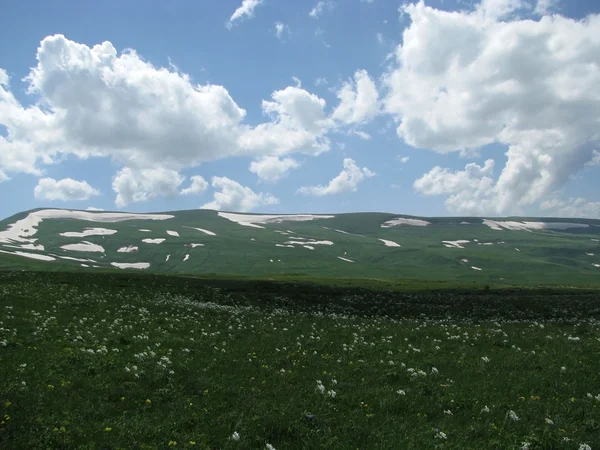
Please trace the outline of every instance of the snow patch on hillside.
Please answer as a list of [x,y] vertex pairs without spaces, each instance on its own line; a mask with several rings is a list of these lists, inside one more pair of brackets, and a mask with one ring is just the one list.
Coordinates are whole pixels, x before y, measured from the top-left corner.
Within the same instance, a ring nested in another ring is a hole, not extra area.
[[401,247],[401,245],[393,241],[379,238],[378,240],[382,242],[388,247]]
[[200,228],[187,226],[184,226],[184,228],[187,228],[194,229],[208,235],[212,236],[216,236],[216,233],[212,232],[212,231]]
[[470,267],[474,270],[478,271],[482,271],[482,269],[478,267],[474,266]]
[[8,251],[0,250],[1,253],[25,257],[32,259],[34,259],[46,261],[55,261],[55,258],[50,256],[31,253],[19,251],[16,251],[12,252]]
[[306,242],[302,241],[286,241],[285,244],[292,245],[325,245],[329,246],[335,244],[331,241],[327,240],[307,240]]
[[184,262],[188,260],[190,257],[190,255],[188,254],[186,254],[183,260]]
[[337,257],[342,260],[347,262],[354,263],[355,261],[339,256]]
[[397,219],[392,219],[385,222],[380,226],[383,228],[390,228],[396,226],[427,226],[432,224],[427,221],[419,219],[405,218],[395,218]]
[[554,222],[530,222],[526,221],[522,222],[510,221],[499,221],[484,219],[482,223],[494,230],[500,231],[504,229],[515,231],[526,231],[552,229],[557,229],[561,230],[575,228],[586,228],[590,225],[576,223]]
[[126,247],[122,247],[117,250],[117,252],[122,253],[138,252],[138,247],[136,246],[130,246]]
[[166,232],[169,236],[180,237],[179,233],[177,231],[167,230],[166,231]]
[[150,244],[160,244],[166,240],[167,239],[161,238],[153,238],[155,239],[149,238],[145,238],[147,239],[142,239],[142,242]]
[[111,265],[118,268],[123,269],[146,269],[150,267],[150,263],[145,262],[133,263],[123,263],[111,262]]
[[30,238],[38,232],[37,228],[42,221],[48,219],[72,219],[93,222],[112,223],[130,220],[163,220],[172,218],[175,216],[163,214],[147,214],[125,213],[98,212],[52,209],[45,209],[30,213],[24,218],[8,226],[6,230],[0,232],[0,243],[12,243],[16,242],[31,243],[35,241]]
[[244,226],[259,228],[265,228],[257,224],[277,223],[281,223],[285,221],[291,221],[295,222],[304,221],[310,221],[316,219],[328,219],[336,217],[332,215],[312,215],[308,214],[298,215],[263,215],[241,214],[234,213],[218,212],[219,216]]
[[463,244],[466,244],[470,242],[469,240],[459,240],[455,241],[442,241],[443,245],[444,243],[446,247],[451,248],[457,248],[464,249]]
[[92,252],[99,252],[104,253],[105,251],[103,247],[99,245],[86,241],[82,241],[84,242],[74,244],[70,244],[64,245],[59,248],[69,251]]
[[83,232],[66,232],[60,233],[61,236],[68,237],[84,237],[96,235],[102,236],[105,235],[109,235],[116,234],[117,230],[108,229],[104,228],[85,228]]

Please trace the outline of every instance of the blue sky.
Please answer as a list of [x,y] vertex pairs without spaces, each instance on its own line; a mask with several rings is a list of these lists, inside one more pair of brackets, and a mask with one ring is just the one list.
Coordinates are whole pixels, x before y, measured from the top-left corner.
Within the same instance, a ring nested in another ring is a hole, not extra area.
[[[286,213],[315,212],[385,211],[416,215],[545,215],[600,217],[599,143],[600,99],[592,94],[600,79],[599,5],[592,1],[507,0],[402,2],[378,0],[312,1],[224,0],[217,2],[8,2],[0,16],[0,178],[0,217],[35,207],[98,208],[141,212],[209,207],[226,210]],[[111,47],[93,49],[106,41]]]

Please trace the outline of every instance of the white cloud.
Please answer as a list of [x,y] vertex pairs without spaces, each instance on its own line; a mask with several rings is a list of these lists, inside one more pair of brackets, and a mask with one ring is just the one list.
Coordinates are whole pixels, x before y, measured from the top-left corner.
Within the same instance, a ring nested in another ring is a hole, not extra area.
[[379,31],[376,35],[377,40],[379,44],[383,44],[384,40],[383,34],[380,32]]
[[300,163],[291,158],[287,158],[281,159],[276,156],[268,156],[257,161],[253,161],[250,165],[249,170],[257,175],[261,181],[270,182],[275,182],[286,176],[290,170],[300,167]]
[[0,136],[0,180],[6,180],[11,173],[28,173],[41,176],[44,165],[59,161],[67,155],[74,155],[82,158],[107,157],[133,170],[163,168],[176,171],[197,165],[202,162],[242,155],[254,157],[299,152],[316,154],[329,150],[329,141],[326,135],[333,123],[324,112],[325,101],[303,89],[291,87],[272,93],[272,101],[263,101],[262,110],[271,118],[266,123],[252,126],[243,123],[247,112],[238,106],[224,87],[210,84],[196,86],[188,75],[181,73],[171,64],[169,68],[157,68],[130,49],[119,55],[111,43],[107,42],[91,47],[67,39],[60,34],[42,39],[37,54],[37,64],[26,78],[27,91],[32,99],[31,106],[22,106],[10,91],[6,72],[0,68],[0,124],[8,129],[5,137]]
[[361,138],[359,139],[365,140],[369,140],[371,139],[371,135],[365,132],[358,130],[351,129],[349,133],[357,136]]
[[327,9],[331,10],[335,7],[335,3],[331,0],[319,0],[309,13],[309,16],[316,19],[317,18]]
[[370,77],[366,70],[358,70],[354,75],[354,81],[347,81],[336,94],[340,101],[340,103],[333,112],[331,118],[337,121],[348,125],[353,124],[362,124],[374,118],[379,113],[378,92],[375,83]]
[[488,198],[483,196],[477,210],[498,214],[510,213],[540,201],[558,189],[594,157],[592,151],[600,139],[600,97],[591,95],[600,84],[600,67],[595,56],[600,53],[600,15],[592,15],[580,21],[556,15],[543,17],[539,20],[500,20],[519,10],[526,3],[514,0],[490,0],[482,3],[473,12],[447,12],[428,7],[422,2],[402,7],[413,21],[404,31],[402,44],[397,49],[395,62],[383,78],[388,91],[384,101],[384,109],[395,117],[398,123],[397,134],[410,146],[443,152],[462,151],[464,155],[487,144],[498,143],[508,146],[507,161]]
[[406,156],[402,156],[398,155],[397,158],[397,160],[404,164],[408,162],[410,158],[411,157]]
[[445,202],[447,208],[453,212],[478,215],[484,215],[486,211],[486,202],[493,196],[494,182],[492,177],[494,166],[494,161],[490,159],[485,162],[483,167],[473,163],[467,164],[464,171],[453,171],[437,166],[414,182],[413,187],[419,193],[430,196],[435,195],[449,195]]
[[345,192],[354,192],[358,190],[358,185],[364,180],[375,175],[375,174],[366,167],[362,168],[358,167],[353,159],[349,158],[345,158],[343,161],[343,170],[325,186],[320,185],[316,186],[309,186],[301,187],[297,192],[302,194],[309,195],[320,196],[337,194]]
[[190,186],[180,191],[181,195],[198,195],[202,194],[206,191],[208,187],[208,182],[201,176],[195,175],[190,177],[191,182]]
[[236,9],[226,24],[227,28],[231,29],[235,22],[241,20],[245,18],[252,18],[254,14],[254,9],[258,6],[263,3],[263,0],[243,0],[241,6]]
[[70,178],[62,179],[58,181],[52,178],[41,178],[34,189],[34,196],[37,200],[60,201],[69,201],[86,200],[101,193],[90,185],[85,181],[77,181]]
[[328,82],[327,78],[323,77],[317,77],[315,81],[315,86],[323,86],[328,84]]
[[544,202],[540,205],[540,209],[546,212],[546,216],[562,217],[585,218],[589,218],[600,219],[600,202],[590,202],[582,198],[571,198],[567,201],[563,201],[555,198]]
[[292,76],[292,79],[295,83],[296,87],[300,89],[302,86],[302,82],[298,77],[294,76]]
[[180,185],[184,182],[185,178],[175,171],[162,168],[152,169],[133,169],[126,167],[118,172],[113,179],[112,185],[113,191],[117,194],[115,203],[119,208],[131,203],[148,201],[158,197],[174,198],[177,195]]
[[592,159],[588,161],[585,165],[585,167],[589,167],[600,166],[600,151],[596,150],[593,150],[592,155]]
[[325,136],[334,123],[326,116],[325,111],[326,101],[300,88],[290,86],[283,90],[275,91],[272,95],[272,101],[263,101],[262,105],[263,113],[269,116],[271,121],[257,126],[248,130],[240,136],[238,143],[240,147],[255,154],[268,153],[272,155],[280,155],[295,152],[301,152],[316,155],[329,150],[331,141]]
[[256,194],[249,188],[243,186],[237,182],[226,177],[213,177],[211,181],[212,186],[217,192],[214,193],[214,200],[202,206],[201,209],[210,209],[223,211],[242,212],[248,212],[262,206],[279,204],[279,200],[272,195],[263,193]]
[[90,206],[85,209],[88,211],[104,211],[104,209],[100,208],[92,207],[94,206]]
[[275,25],[275,35],[279,40],[284,41],[286,37],[289,37],[291,33],[290,34],[290,29],[288,25],[284,24],[281,22],[276,22]]
[[506,18],[506,17],[511,15],[517,11],[529,8],[529,3],[525,0],[481,0],[476,9],[476,12],[484,16],[493,20]]
[[549,14],[551,14],[556,7],[559,1],[560,0],[537,0],[537,2],[535,8],[535,13],[541,16]]

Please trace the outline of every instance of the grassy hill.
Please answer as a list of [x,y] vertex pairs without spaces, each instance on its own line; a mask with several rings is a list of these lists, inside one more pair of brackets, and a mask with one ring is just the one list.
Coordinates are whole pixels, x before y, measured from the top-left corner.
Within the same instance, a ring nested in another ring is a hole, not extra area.
[[451,283],[455,285],[553,285],[594,287],[600,285],[600,221],[581,219],[494,218],[490,220],[472,217],[447,217],[425,218],[382,213],[357,213],[307,217],[230,214],[207,210],[174,211],[148,216],[118,213],[39,209],[21,213],[0,222],[0,268],[15,269],[110,271],[135,270],[146,272],[200,276],[231,276],[296,279],[371,279],[397,283]]

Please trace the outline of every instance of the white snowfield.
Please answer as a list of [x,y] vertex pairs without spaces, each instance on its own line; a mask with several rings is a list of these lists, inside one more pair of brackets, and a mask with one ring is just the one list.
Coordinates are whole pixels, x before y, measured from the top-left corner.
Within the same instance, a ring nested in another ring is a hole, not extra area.
[[468,263],[468,259],[462,259],[460,260],[464,263]]
[[598,242],[600,242],[600,240],[598,239],[591,239],[591,241]]
[[586,253],[587,256],[594,256],[594,253]]
[[166,261],[165,259],[166,262],[169,261],[170,257],[170,255],[169,253],[166,257]]
[[187,226],[184,226],[184,228],[194,229],[208,235],[212,236],[216,236],[216,233],[212,232],[212,231],[200,228]]
[[25,250],[29,250],[44,251],[45,249],[44,245],[38,244],[26,244],[16,245],[4,244],[3,246],[5,247],[21,249]]
[[83,232],[66,232],[60,233],[61,236],[68,237],[84,237],[96,235],[102,236],[105,235],[112,235],[117,233],[117,230],[108,229],[104,228],[85,228]]
[[163,220],[172,218],[175,216],[163,214],[146,214],[124,213],[96,212],[53,209],[45,209],[30,213],[24,218],[10,225],[6,231],[0,231],[0,243],[27,242],[32,243],[35,241],[30,238],[37,233],[37,227],[43,220],[50,219],[73,219],[93,222],[112,223],[130,220]]
[[200,243],[189,243],[191,244],[186,244],[192,247],[193,248],[200,246],[204,246],[204,244]]
[[145,262],[133,263],[123,263],[111,262],[111,265],[118,268],[123,269],[146,269],[150,267],[150,263]]
[[295,248],[293,245],[287,245],[279,244],[275,244],[276,247],[280,247]]
[[500,231],[504,229],[515,231],[526,231],[550,229],[557,229],[561,230],[575,228],[586,228],[590,226],[586,224],[559,222],[530,222],[526,221],[522,222],[508,221],[499,221],[484,219],[482,223],[494,230]]
[[595,267],[600,268],[600,264],[591,264]]
[[241,214],[234,213],[218,212],[219,216],[242,225],[257,228],[266,228],[257,224],[277,223],[281,223],[285,221],[292,221],[296,222],[301,221],[310,221],[316,219],[328,219],[336,217],[332,215],[312,215],[308,214],[300,215],[263,215]]
[[379,238],[378,240],[382,242],[388,247],[401,247],[401,245],[393,241]]
[[286,241],[285,244],[292,245],[326,245],[330,246],[335,244],[331,241],[327,240],[318,241],[320,240],[307,240],[305,241]]
[[153,230],[145,229],[140,229],[137,231],[144,232],[150,232]]
[[304,248],[311,250],[315,250],[315,247],[314,247],[310,245],[303,245]]
[[176,231],[166,230],[166,233],[170,236],[180,237],[179,233]]
[[354,263],[355,261],[339,256],[337,257],[342,260],[347,262]]
[[75,261],[80,262],[91,262],[95,263],[98,262],[92,259],[87,259],[71,257],[68,256],[52,255],[62,259]]
[[160,244],[166,240],[167,239],[161,238],[153,238],[155,239],[149,238],[145,238],[147,239],[142,239],[142,242],[150,244]]
[[104,253],[105,249],[101,246],[87,241],[82,241],[84,242],[74,244],[70,244],[64,245],[59,248],[69,251],[92,252],[97,252]]
[[427,221],[419,219],[405,218],[395,218],[397,219],[392,219],[385,222],[380,226],[383,228],[390,228],[394,226],[427,226],[432,224]]
[[184,262],[188,260],[190,257],[190,255],[188,254],[186,254],[183,260]]
[[482,271],[482,269],[478,267],[474,266],[470,267],[474,270],[478,271]]
[[122,247],[117,250],[117,252],[121,253],[125,253],[136,252],[139,250],[137,246],[129,246],[127,247]]
[[16,251],[12,252],[8,251],[0,250],[1,253],[9,254],[18,256],[27,257],[27,258],[40,260],[47,261],[54,261],[57,260],[53,257],[45,255],[31,253],[19,251]]
[[457,248],[464,249],[463,244],[466,244],[470,242],[469,240],[458,240],[456,241],[442,241],[442,242],[446,247],[451,248]]

